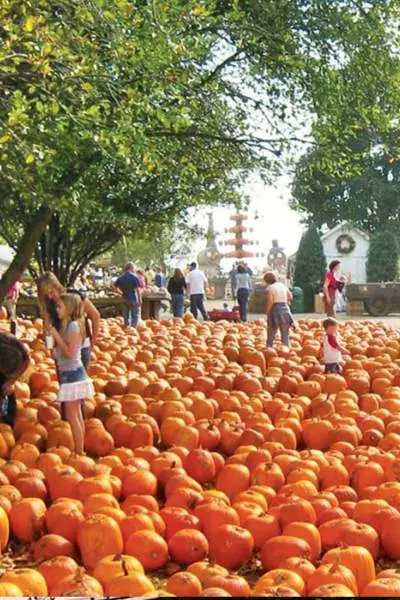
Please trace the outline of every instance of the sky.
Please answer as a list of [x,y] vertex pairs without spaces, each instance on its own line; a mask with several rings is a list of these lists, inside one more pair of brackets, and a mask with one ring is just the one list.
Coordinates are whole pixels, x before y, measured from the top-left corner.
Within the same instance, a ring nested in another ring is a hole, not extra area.
[[[280,246],[288,256],[296,252],[304,228],[300,221],[301,215],[289,208],[290,188],[290,177],[283,176],[278,179],[274,185],[268,186],[259,179],[247,184],[244,188],[244,193],[250,197],[247,226],[253,228],[253,232],[245,235],[259,244],[248,249],[255,252],[264,253],[264,257],[248,259],[250,265],[260,269],[267,266],[267,254],[272,245],[272,240],[277,239]],[[230,227],[234,224],[229,218],[235,211],[235,209],[218,207],[213,209],[215,228],[218,235],[217,241],[221,254],[233,249],[223,244],[231,235],[225,233],[225,228]],[[210,210],[203,210],[197,213],[200,226],[206,228],[208,221],[207,214]],[[200,240],[194,245],[193,255],[204,248],[206,240]],[[233,259],[224,259],[221,264],[223,270],[229,270]],[[258,219],[254,218],[257,212]]]

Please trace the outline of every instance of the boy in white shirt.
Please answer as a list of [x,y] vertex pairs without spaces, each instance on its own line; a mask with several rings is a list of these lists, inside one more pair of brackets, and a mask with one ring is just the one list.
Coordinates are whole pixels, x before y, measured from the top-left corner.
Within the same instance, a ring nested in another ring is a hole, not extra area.
[[323,343],[323,356],[325,367],[325,373],[335,373],[340,374],[342,371],[341,365],[342,357],[341,349],[337,334],[338,322],[333,317],[328,317],[322,322],[325,332]]

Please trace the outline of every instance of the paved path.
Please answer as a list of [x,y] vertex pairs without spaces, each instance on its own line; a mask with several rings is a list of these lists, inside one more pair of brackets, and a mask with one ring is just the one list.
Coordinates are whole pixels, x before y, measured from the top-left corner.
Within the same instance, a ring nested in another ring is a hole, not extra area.
[[[385,317],[372,317],[366,314],[361,316],[348,315],[345,313],[339,313],[336,318],[340,321],[358,320],[365,321],[383,321],[390,324],[392,327],[400,329],[400,314],[392,314]],[[326,315],[321,313],[308,313],[306,314],[298,314],[294,315],[296,319],[309,319],[320,320],[324,319]],[[222,309],[224,301],[220,300],[216,301],[208,300],[206,303],[207,310],[211,310],[214,308]],[[249,320],[253,320],[263,318],[267,318],[265,314],[250,313],[249,316]],[[165,317],[170,317],[171,313],[168,311],[162,315]],[[232,302],[227,301],[230,308],[232,306]]]

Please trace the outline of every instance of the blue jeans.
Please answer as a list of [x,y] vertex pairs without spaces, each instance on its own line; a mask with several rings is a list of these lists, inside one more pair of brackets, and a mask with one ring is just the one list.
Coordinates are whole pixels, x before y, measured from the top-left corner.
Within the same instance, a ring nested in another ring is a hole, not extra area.
[[173,316],[176,317],[183,317],[184,313],[184,294],[172,294],[171,296],[171,300]]
[[247,321],[248,312],[249,292],[250,292],[248,288],[239,288],[237,292],[237,298],[239,306],[240,312],[240,317],[241,321]]
[[59,373],[59,383],[62,384],[74,383],[78,382],[83,381],[88,378],[84,367],[82,366],[73,371],[65,371]]
[[268,323],[267,338],[267,347],[272,348],[278,328],[280,330],[282,345],[289,347],[289,338],[290,324],[282,322],[278,325]]
[[125,299],[124,298],[123,305],[123,311],[124,325],[129,326],[136,327],[138,323],[139,317],[139,306],[137,303],[131,302]]

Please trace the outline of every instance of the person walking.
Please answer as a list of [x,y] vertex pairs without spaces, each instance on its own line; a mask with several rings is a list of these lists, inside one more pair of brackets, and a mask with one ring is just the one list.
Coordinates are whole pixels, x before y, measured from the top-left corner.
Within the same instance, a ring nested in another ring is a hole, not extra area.
[[235,299],[236,295],[236,291],[237,287],[236,284],[237,268],[236,264],[234,264],[231,269],[229,273],[231,289],[231,295],[233,300]]
[[282,283],[277,281],[276,275],[271,272],[267,272],[264,276],[264,280],[267,285],[267,304],[266,311],[268,316],[267,319],[268,328],[267,337],[267,346],[272,349],[277,331],[280,330],[282,345],[286,347],[290,347],[289,336],[290,326],[294,326],[294,320],[289,305],[292,300],[292,292]]
[[135,266],[132,262],[128,262],[125,266],[123,275],[118,278],[113,285],[113,287],[121,291],[123,299],[123,317],[125,326],[136,327],[138,323],[141,303],[141,293],[140,295],[141,284],[139,279],[135,273]]
[[81,351],[86,335],[83,304],[78,294],[62,294],[56,303],[56,309],[61,325],[59,330],[53,327],[49,330],[56,344],[55,355],[60,384],[58,397],[62,407],[62,413],[70,424],[74,440],[75,452],[79,454],[84,454],[84,446],[85,426],[82,408],[85,399],[93,397],[94,393],[93,385],[84,368],[81,357]]
[[328,271],[325,277],[323,289],[326,311],[328,317],[335,317],[336,313],[336,306],[337,292],[343,290],[345,282],[344,283],[344,278],[339,278],[339,273],[341,266],[341,262],[338,260],[333,260],[329,265]]
[[182,271],[177,268],[174,272],[173,276],[169,278],[167,289],[171,296],[171,301],[173,316],[175,317],[182,318],[184,314],[184,306],[185,292],[187,288],[186,280]]
[[197,268],[197,262],[192,262],[189,267],[189,272],[186,280],[188,292],[190,299],[190,310],[195,318],[197,318],[199,310],[204,320],[208,320],[208,315],[204,305],[207,281],[205,274]]
[[248,315],[248,308],[249,298],[251,287],[251,279],[249,274],[246,270],[245,266],[240,264],[237,268],[235,297],[236,295],[239,306],[240,312],[240,318],[243,322],[247,321]]
[[44,322],[44,331],[47,335],[52,326],[59,330],[60,328],[60,322],[56,308],[56,304],[63,293],[73,293],[79,296],[82,300],[85,317],[86,335],[82,345],[82,361],[86,371],[90,361],[91,348],[96,342],[99,333],[100,315],[98,311],[86,294],[84,290],[79,290],[72,288],[65,289],[56,276],[52,272],[46,271],[38,278],[37,283],[39,304]]

